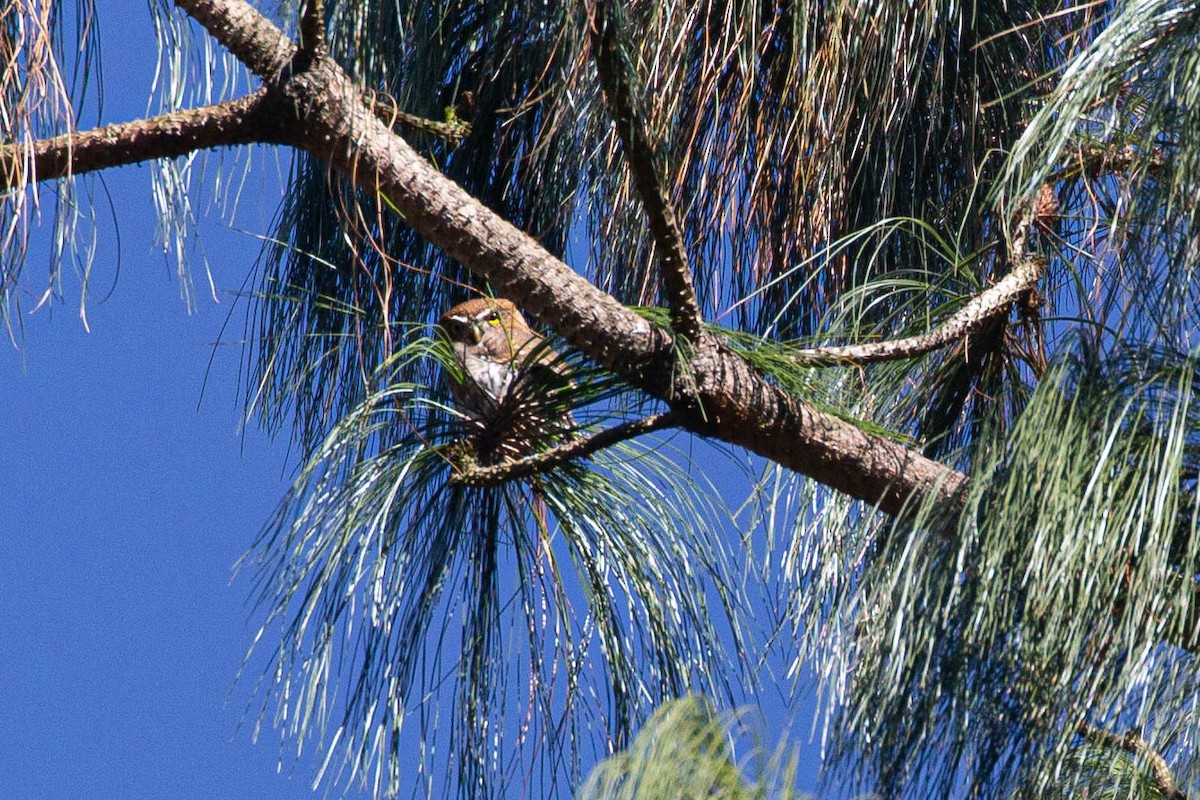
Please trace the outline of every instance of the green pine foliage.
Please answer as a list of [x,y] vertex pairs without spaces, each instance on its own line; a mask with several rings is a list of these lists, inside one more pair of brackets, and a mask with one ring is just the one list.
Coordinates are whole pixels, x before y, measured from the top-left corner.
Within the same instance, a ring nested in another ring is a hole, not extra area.
[[800,797],[793,788],[796,760],[794,756],[784,757],[782,749],[767,759],[757,752],[749,755],[763,762],[757,765],[758,778],[748,777],[731,743],[736,718],[722,718],[710,703],[695,695],[664,703],[645,724],[628,748],[597,765],[576,797],[580,800],[782,800]]
[[[425,240],[390,206],[312,156],[295,156],[275,228],[250,283],[246,410],[270,431],[295,438],[297,480],[243,566],[254,576],[265,624],[256,646],[273,654],[263,713],[300,741],[321,740],[330,776],[369,780],[381,795],[416,786],[479,797],[574,786],[592,761],[605,759],[584,796],[788,796],[791,762],[765,784],[734,758],[721,717],[690,692],[724,706],[754,688],[764,649],[776,646],[819,675],[830,790],[900,797],[1181,797],[1195,795],[1200,604],[1197,209],[1200,179],[1200,4],[1189,0],[820,2],[626,0],[619,43],[680,229],[708,330],[792,397],[964,473],[967,487],[952,507],[912,504],[896,518],[770,463],[736,515],[691,459],[692,440],[660,434],[494,484],[465,481],[474,466],[505,466],[497,452],[545,453],[565,441],[665,409],[558,343],[571,384],[529,407],[558,421],[545,439],[527,438],[532,426],[490,431],[446,405],[452,356],[428,326],[458,300],[492,290]],[[587,4],[546,0],[330,1],[325,4],[329,52],[361,84],[362,97],[445,174],[596,284],[665,329],[656,247],[601,93],[587,37]],[[48,52],[86,74],[92,33],[32,39],[18,14],[0,16],[0,109],[9,141],[31,140],[71,127],[67,108],[87,81],[60,81]],[[1033,289],[950,345],[894,361],[828,363],[797,355],[806,347],[893,341],[935,329],[1029,259],[1046,266]],[[164,62],[156,104],[169,110],[237,91],[238,70],[210,67],[184,16],[156,5]],[[0,310],[16,338],[33,190],[19,184],[0,205]],[[183,267],[191,215],[192,160],[178,159],[158,174],[163,231]],[[52,268],[37,303],[57,295],[84,204],[65,185],[53,212]],[[287,2],[271,12],[293,25],[300,8]],[[224,166],[218,196],[239,192]],[[78,261],[87,299],[87,246]]]

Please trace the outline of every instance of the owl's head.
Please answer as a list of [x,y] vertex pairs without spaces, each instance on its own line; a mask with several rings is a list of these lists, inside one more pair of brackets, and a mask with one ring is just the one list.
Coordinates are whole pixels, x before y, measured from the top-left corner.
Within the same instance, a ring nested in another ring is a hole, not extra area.
[[480,343],[490,329],[500,330],[506,336],[510,336],[517,331],[528,331],[528,325],[520,312],[511,301],[500,298],[480,298],[455,305],[440,318],[439,325],[451,342],[474,345]]

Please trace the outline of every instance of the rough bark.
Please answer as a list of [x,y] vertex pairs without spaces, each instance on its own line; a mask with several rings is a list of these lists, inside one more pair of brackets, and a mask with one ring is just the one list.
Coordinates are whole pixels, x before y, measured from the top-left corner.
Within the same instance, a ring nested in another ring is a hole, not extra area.
[[1124,751],[1145,762],[1151,774],[1155,787],[1166,800],[1187,800],[1187,796],[1181,788],[1178,781],[1165,758],[1151,747],[1134,729],[1121,735],[1084,722],[1078,725],[1077,731],[1080,736],[1098,746]]
[[900,339],[852,345],[819,347],[795,351],[796,362],[808,364],[833,363],[863,364],[912,358],[925,354],[962,340],[984,328],[988,323],[1007,313],[1011,306],[1036,286],[1045,270],[1045,260],[1040,258],[1027,258],[1019,263],[1014,270],[988,289],[974,297],[943,323],[927,333]]
[[176,157],[203,149],[279,140],[277,98],[265,88],[244,98],[132,122],[39,140],[30,147],[20,144],[0,145],[0,191],[34,182],[59,178],[162,158]]
[[609,114],[613,121],[635,186],[648,219],[649,229],[654,240],[663,290],[670,314],[672,331],[683,339],[694,340],[702,334],[703,320],[696,298],[682,231],[655,158],[655,147],[649,136],[644,116],[638,108],[638,89],[630,73],[627,54],[622,51],[619,15],[613,3],[593,0],[587,9],[593,55]]

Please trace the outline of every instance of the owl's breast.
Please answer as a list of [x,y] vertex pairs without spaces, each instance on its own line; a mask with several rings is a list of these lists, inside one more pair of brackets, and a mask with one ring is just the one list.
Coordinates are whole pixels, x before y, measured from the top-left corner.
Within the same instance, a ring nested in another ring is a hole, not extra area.
[[515,371],[509,362],[502,362],[480,357],[472,346],[458,343],[454,348],[467,376],[467,380],[454,387],[457,400],[463,411],[476,417],[490,416],[507,394],[514,381]]

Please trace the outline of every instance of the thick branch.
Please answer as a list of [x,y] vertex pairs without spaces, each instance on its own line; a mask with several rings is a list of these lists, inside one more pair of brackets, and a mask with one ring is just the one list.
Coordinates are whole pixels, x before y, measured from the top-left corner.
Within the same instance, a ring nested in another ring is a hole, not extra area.
[[587,437],[577,438],[544,452],[522,458],[518,460],[487,467],[474,467],[452,477],[451,482],[474,486],[485,486],[528,477],[545,472],[569,461],[587,457],[601,450],[632,438],[678,425],[678,416],[671,411],[619,424]]
[[[688,429],[741,446],[894,514],[918,498],[957,508],[962,502],[966,476],[910,449],[817,410],[786,394],[714,337],[697,339],[686,373],[677,365],[669,333],[651,327],[646,321],[595,286],[449,180],[384,125],[362,101],[360,88],[335,64],[325,58],[277,86],[296,113],[295,124],[285,130],[291,144],[325,160],[364,189],[380,191],[414,229],[493,286],[498,294],[518,300],[524,309],[605,368],[652,395],[670,403]],[[259,53],[243,54],[252,36],[238,25],[257,31],[271,24],[241,0],[176,0],[184,10],[203,9],[196,16],[221,43],[234,43],[240,56],[259,63],[270,58]]]
[[655,149],[638,108],[636,74],[620,41],[619,14],[614,3],[595,0],[588,6],[588,22],[593,54],[609,114],[615,124],[637,190],[649,219],[649,227],[660,258],[662,279],[673,331],[684,339],[695,340],[701,334],[703,321],[696,299],[683,237],[670,199],[655,163]]
[[14,144],[0,145],[0,191],[33,182],[58,178],[161,158],[179,156],[207,148],[278,140],[279,115],[271,108],[273,101],[264,89],[245,98],[141,120],[40,140],[29,146]]
[[1123,735],[1116,734],[1099,727],[1084,722],[1079,724],[1077,731],[1081,737],[1101,747],[1122,750],[1146,762],[1150,769],[1155,786],[1167,800],[1187,800],[1187,796],[1183,791],[1164,757],[1156,751],[1134,731],[1130,731]]
[[1025,259],[1011,272],[993,286],[973,298],[942,324],[925,334],[888,341],[854,345],[804,349],[795,353],[793,359],[803,363],[830,363],[861,364],[916,357],[960,340],[980,329],[997,314],[1007,313],[1012,303],[1034,287],[1045,271],[1045,260],[1039,257]]

